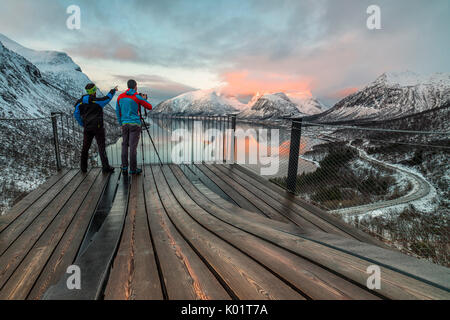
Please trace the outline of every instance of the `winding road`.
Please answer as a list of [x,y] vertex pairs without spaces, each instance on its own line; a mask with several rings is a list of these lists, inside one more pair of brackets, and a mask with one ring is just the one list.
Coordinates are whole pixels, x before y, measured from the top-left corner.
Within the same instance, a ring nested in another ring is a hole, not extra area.
[[396,199],[389,200],[353,207],[346,208],[330,211],[331,213],[335,213],[347,216],[348,217],[365,215],[369,212],[382,209],[386,209],[392,207],[413,202],[428,196],[432,189],[431,185],[424,179],[420,176],[409,171],[376,159],[368,155],[365,151],[350,145],[349,146],[357,150],[361,159],[371,162],[407,175],[412,185],[412,189],[405,195]]

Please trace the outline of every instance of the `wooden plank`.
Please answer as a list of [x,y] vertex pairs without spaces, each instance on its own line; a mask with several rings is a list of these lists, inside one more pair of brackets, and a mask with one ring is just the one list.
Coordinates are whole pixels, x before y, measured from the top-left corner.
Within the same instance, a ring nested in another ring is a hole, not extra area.
[[78,173],[73,179],[53,200],[31,223],[26,230],[16,238],[12,235],[10,239],[5,238],[0,240],[0,253],[3,253],[0,257],[0,289],[2,288],[8,279],[33,246],[56,216],[61,212],[67,202],[78,187],[86,177],[84,174]]
[[199,170],[212,181],[227,195],[239,206],[249,211],[257,213],[261,215],[266,216],[263,212],[250,202],[244,197],[236,190],[228,185],[227,183],[220,179],[209,170],[200,165],[194,166]]
[[[128,176],[122,176],[121,184],[117,185],[121,173],[119,173],[111,176],[104,194],[99,205],[103,202],[103,207],[97,209],[104,210],[109,210],[101,214],[106,214],[106,218],[101,226],[87,246],[83,253],[77,257],[74,263],[82,270],[81,289],[77,290],[69,290],[66,284],[70,274],[65,274],[56,285],[48,289],[45,295],[45,299],[52,300],[97,300],[102,298],[104,286],[106,282],[110,268],[113,259],[120,241],[121,234],[127,212],[129,187],[128,182]],[[111,205],[104,201],[112,201]],[[97,210],[96,215],[100,212]]]
[[[5,238],[0,239],[0,251],[2,254],[0,257],[0,289],[4,286],[6,282],[17,267],[28,253],[39,238],[53,220],[59,213],[86,176],[80,173],[78,173],[73,179],[53,200],[30,224],[17,238],[15,233],[8,234],[9,228],[5,233]],[[6,238],[9,234],[10,238]]]
[[[358,283],[365,288],[368,275],[367,268],[375,263],[373,261],[369,261],[309,240],[300,236],[288,234],[257,223],[250,222],[237,215],[222,211],[222,214],[227,216],[227,220],[234,225],[289,251],[296,254],[329,270],[333,270],[334,273]],[[378,294],[390,299],[450,299],[450,294],[448,292],[404,274],[399,273],[384,266],[380,266],[381,274],[381,289],[376,291]]]
[[[91,220],[87,231],[80,247],[77,258],[82,254],[91,243],[91,242],[96,236],[101,228],[105,225],[105,221],[110,215],[112,211],[115,200],[118,192],[123,193],[124,184],[122,182],[119,186],[120,177],[123,181],[123,178],[120,170],[117,171],[110,174],[107,184],[104,190],[100,201],[97,206],[96,210]],[[125,193],[128,194],[128,188],[126,188]],[[120,216],[120,212],[116,214]],[[126,212],[123,214],[126,215]]]
[[[167,298],[171,300],[229,300],[230,296],[207,267],[182,237],[173,225],[168,216],[159,197],[151,170],[147,170],[144,186],[149,225],[158,257],[163,276]],[[165,204],[169,206],[172,204]]]
[[[241,216],[254,222],[259,223],[270,226],[275,229],[280,231],[298,235],[305,234],[305,230],[296,225],[292,224],[285,223],[274,220],[253,212],[248,211],[233,204],[222,198],[202,183],[195,183],[183,178],[183,181],[190,184],[191,183],[211,202],[215,205],[220,207],[224,209],[225,211],[239,214]],[[177,166],[171,166],[172,172],[177,173],[178,171]],[[189,185],[187,187],[191,188]]]
[[231,203],[236,206],[239,206],[234,200],[225,193],[212,181],[200,170],[193,164],[187,164],[179,166],[190,181],[198,181],[202,184],[208,187],[208,189],[212,191],[220,197],[224,199],[227,203]]
[[310,298],[315,299],[379,299],[365,289],[361,288],[346,280],[304,259],[273,244],[246,232],[245,230],[237,228],[217,218],[213,213],[219,209],[205,199],[197,189],[191,184],[177,167],[171,166],[173,173],[167,168],[163,169],[171,188],[177,192],[176,196],[182,197],[184,205],[188,195],[193,199],[191,201],[199,205],[203,210],[194,210],[189,212],[193,218],[210,230],[215,232],[230,243],[234,245],[286,281]]
[[39,186],[39,187],[32,191],[9,210],[4,215],[0,216],[0,232],[2,232],[6,227],[26,210],[35,202],[40,198],[56,183],[70,171],[68,169],[64,169],[52,176],[45,182]]
[[[175,198],[171,190],[167,184],[159,166],[152,167],[160,197],[171,220],[179,231],[205,260],[215,273],[233,294],[236,297],[240,299],[273,299],[277,300],[282,299],[304,299],[304,297],[248,256],[215,235],[200,225],[188,214],[185,211],[188,205],[183,202],[183,200]],[[197,206],[191,205],[190,210],[202,210]],[[179,204],[182,203],[183,207]]]
[[[256,187],[256,183],[251,183],[236,173],[220,165],[213,166],[244,187],[261,200],[265,202],[290,220],[297,224],[303,224],[305,220],[314,225],[316,229],[329,233],[340,235],[346,237],[353,238],[352,236],[324,220],[312,214],[303,208],[297,205],[293,202],[274,193],[268,188],[261,187],[261,188]],[[298,219],[299,215],[302,219]]]
[[[9,272],[6,274],[12,274],[5,285],[0,292],[0,299],[16,299],[21,300],[25,299],[44,266],[63,234],[99,173],[100,169],[94,169],[87,175],[80,174],[73,181],[70,187],[67,187],[63,192],[67,191],[71,194],[70,198],[60,210],[53,212],[50,205],[46,210],[49,209],[56,217],[51,223],[49,227],[43,231],[43,227],[35,222],[45,215],[42,213],[33,223],[29,228],[29,232],[21,236],[0,260],[5,258],[7,262]],[[15,269],[15,268],[20,261],[20,265]]]
[[300,218],[295,220],[286,218],[283,214],[276,210],[270,205],[258,198],[251,192],[243,186],[238,183],[226,175],[215,167],[211,165],[202,165],[201,168],[205,167],[205,170],[209,170],[213,173],[220,179],[221,179],[232,188],[239,192],[243,196],[249,201],[256,206],[268,217],[275,220],[287,223],[291,223],[293,222],[299,226],[305,229],[310,228],[315,228],[315,226],[308,221]]
[[224,165],[237,173],[242,172],[244,177],[251,183],[255,183],[258,187],[263,186],[271,190],[287,200],[292,202],[311,213],[332,224],[349,234],[354,238],[360,241],[376,245],[388,249],[392,249],[380,241],[360,230],[350,226],[338,218],[331,215],[319,208],[309,203],[290,193],[273,183],[269,182],[269,183],[261,177],[257,175],[253,172],[239,165]]
[[105,291],[105,299],[110,300],[139,300],[146,299],[151,300],[163,298],[154,252],[150,237],[145,208],[141,176],[134,176],[132,179],[129,199],[128,212],[124,229],[119,248],[112,267]]
[[55,203],[55,198],[64,190],[66,186],[70,184],[72,180],[78,172],[77,170],[72,170],[55,184],[40,198],[29,207],[24,214],[21,215],[5,228],[0,234],[0,255],[4,253],[5,251],[20,235],[44,209],[52,203]]
[[44,267],[27,298],[28,299],[42,299],[46,290],[53,285],[63,276],[69,266],[74,262],[91,219],[95,211],[109,178],[108,174],[99,173],[97,178],[79,207],[70,223]]

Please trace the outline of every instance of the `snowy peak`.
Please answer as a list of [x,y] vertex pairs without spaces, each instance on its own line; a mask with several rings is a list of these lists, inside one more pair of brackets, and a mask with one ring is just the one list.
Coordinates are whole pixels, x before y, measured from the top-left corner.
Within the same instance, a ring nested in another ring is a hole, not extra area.
[[339,102],[332,108],[319,115],[317,119],[321,121],[329,121],[364,120],[378,120],[391,119],[411,115],[443,106],[450,101],[450,74],[438,73],[426,76],[422,76],[409,71],[400,73],[384,73],[373,82],[361,90],[345,98]]
[[[257,93],[248,104],[249,108],[255,106],[258,100],[262,99],[262,101],[269,101],[280,104],[282,106],[287,104],[288,108],[294,103],[301,114],[314,115],[322,112],[327,108],[321,102],[308,94],[303,94],[293,93],[287,94],[283,92],[268,94],[263,94]],[[263,105],[260,101],[259,106]]]
[[67,54],[63,52],[53,51],[40,51],[29,49],[10,39],[4,35],[0,33],[0,41],[10,50],[15,52],[24,57],[38,67],[42,72],[51,71],[55,71],[55,68],[57,68],[61,71],[66,70],[73,70],[81,72],[81,68],[76,64],[73,61]]
[[270,104],[274,107],[275,107],[276,109],[277,105],[282,106],[282,105],[286,106],[290,106],[294,105],[292,102],[285,93],[281,92],[277,93],[271,94],[265,94],[258,99],[256,101],[251,107],[252,109],[257,110],[264,107],[265,105]]
[[55,86],[65,91],[73,97],[77,97],[84,93],[84,87],[91,81],[86,75],[81,72],[81,68],[65,53],[56,51],[39,51],[27,48],[10,39],[2,34],[0,34],[0,42],[3,42],[4,46],[10,50],[22,56],[36,66],[47,80]]
[[252,108],[242,111],[239,115],[240,118],[249,119],[268,120],[272,120],[301,115],[296,104],[292,102],[286,94],[282,92],[278,92],[280,93],[266,94],[262,95],[258,94],[251,100],[249,104]]
[[2,114],[12,117],[19,117],[24,115],[35,116],[47,115],[50,111],[56,110],[60,111],[64,106],[73,105],[73,100],[69,95],[50,84],[35,65],[20,55],[8,49],[4,46],[0,44],[0,105]]
[[[18,116],[17,111],[22,115],[36,116],[47,115],[52,111],[73,112],[73,105],[80,96],[85,93],[84,89],[87,83],[91,82],[89,78],[77,69],[81,70],[66,53],[52,51],[38,51],[27,48],[1,34],[0,35],[0,112],[13,118]],[[107,116],[115,113],[109,108],[105,111]]]
[[160,103],[154,110],[156,112],[177,114],[190,115],[223,115],[236,112],[245,106],[235,98],[226,96],[222,94],[217,89],[209,89],[207,90],[198,90],[185,93],[173,98]]
[[[0,79],[2,79],[5,86],[5,88],[11,83],[21,84],[30,85],[38,83],[42,80],[41,74],[38,68],[21,56],[11,51],[4,46],[0,40],[0,72]],[[14,90],[11,87],[9,91]],[[8,91],[7,89],[4,90]]]
[[318,100],[312,97],[306,98],[296,98],[290,97],[290,100],[296,104],[297,104],[298,109],[301,113],[309,115],[313,115],[318,114],[324,111],[327,107],[322,103]]
[[422,85],[429,85],[438,86],[442,85],[446,86],[450,86],[450,74],[440,73],[435,73],[427,76],[423,76],[416,73],[409,71],[404,72],[400,72],[384,73],[372,84],[381,84],[390,87],[410,87]]
[[264,95],[259,93],[261,92],[257,92],[248,103],[247,106],[250,108]]

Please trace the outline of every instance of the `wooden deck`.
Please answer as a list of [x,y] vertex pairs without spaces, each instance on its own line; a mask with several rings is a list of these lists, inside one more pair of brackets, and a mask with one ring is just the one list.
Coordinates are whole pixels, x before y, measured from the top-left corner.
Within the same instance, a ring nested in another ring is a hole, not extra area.
[[[109,176],[96,167],[85,174],[74,169],[60,172],[17,204],[6,216],[0,217],[0,299],[278,299],[449,299],[450,269],[412,258],[386,248],[376,240],[277,187],[239,166],[223,165],[146,166],[142,176],[128,177],[117,172]],[[381,269],[381,290],[367,289],[367,267],[377,264]],[[69,265],[77,265],[81,271],[81,290],[68,290],[66,281],[70,275],[66,271]]]

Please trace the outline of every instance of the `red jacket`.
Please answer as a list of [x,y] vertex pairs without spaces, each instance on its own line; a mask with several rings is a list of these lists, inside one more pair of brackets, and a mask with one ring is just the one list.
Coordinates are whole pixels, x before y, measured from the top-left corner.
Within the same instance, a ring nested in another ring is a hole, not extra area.
[[116,114],[120,125],[127,124],[140,124],[140,118],[139,111],[141,106],[149,110],[152,110],[152,105],[133,89],[128,89],[127,91],[119,95],[116,106]]

